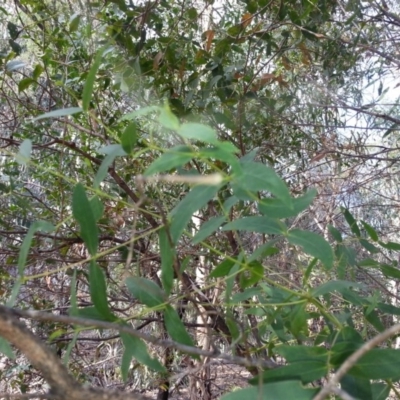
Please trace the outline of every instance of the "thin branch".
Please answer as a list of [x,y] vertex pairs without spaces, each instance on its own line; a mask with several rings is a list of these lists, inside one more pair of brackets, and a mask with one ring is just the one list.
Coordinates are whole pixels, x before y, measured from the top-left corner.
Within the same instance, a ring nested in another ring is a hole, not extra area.
[[15,316],[42,321],[50,321],[87,327],[94,328],[110,329],[129,334],[133,336],[138,337],[150,343],[166,348],[172,348],[190,354],[203,356],[227,361],[231,363],[248,367],[268,369],[279,367],[279,365],[269,359],[267,360],[254,359],[229,355],[213,351],[209,351],[194,347],[181,344],[171,340],[160,339],[148,334],[141,332],[130,327],[109,322],[93,320],[77,317],[61,315],[56,315],[39,311],[29,310],[12,309],[0,305],[0,313],[4,310],[11,313]]
[[367,342],[349,357],[345,361],[337,371],[336,373],[314,398],[313,400],[323,400],[330,393],[335,390],[340,381],[343,377],[357,362],[364,355],[375,347],[400,331],[400,324],[396,324],[373,338]]

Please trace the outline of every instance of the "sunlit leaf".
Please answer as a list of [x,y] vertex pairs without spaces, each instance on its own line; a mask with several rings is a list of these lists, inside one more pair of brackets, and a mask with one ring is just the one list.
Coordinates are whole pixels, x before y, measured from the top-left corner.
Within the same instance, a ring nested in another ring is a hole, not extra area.
[[80,113],[84,110],[83,109],[79,107],[69,107],[71,108],[66,108],[52,111],[42,114],[34,118],[33,117],[33,121],[50,118],[55,118],[72,115],[75,114]]
[[321,260],[324,265],[328,268],[333,268],[333,259],[334,261],[333,251],[331,247],[327,241],[319,235],[312,232],[297,229],[293,229],[288,232],[287,238],[289,242],[296,245],[301,246],[306,253]]
[[20,145],[19,150],[15,157],[16,157],[16,161],[21,165],[26,165],[29,161],[31,156],[32,148],[32,141],[29,139],[25,139]]

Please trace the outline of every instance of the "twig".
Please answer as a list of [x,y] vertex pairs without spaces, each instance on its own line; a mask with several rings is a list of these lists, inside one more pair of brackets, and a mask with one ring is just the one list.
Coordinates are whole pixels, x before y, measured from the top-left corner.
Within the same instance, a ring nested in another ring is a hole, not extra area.
[[349,357],[345,361],[337,371],[336,373],[314,398],[313,400],[323,400],[330,393],[336,390],[336,388],[340,381],[343,377],[357,362],[360,358],[375,347],[395,334],[400,330],[400,324],[396,324],[373,338],[367,342]]

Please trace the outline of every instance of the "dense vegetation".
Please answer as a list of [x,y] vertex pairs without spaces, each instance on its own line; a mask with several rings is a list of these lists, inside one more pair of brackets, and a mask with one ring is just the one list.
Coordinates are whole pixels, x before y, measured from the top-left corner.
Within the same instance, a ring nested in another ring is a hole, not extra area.
[[[400,9],[396,0],[185,1],[181,0],[82,2],[78,0],[14,0],[0,6],[1,41],[0,46],[0,241],[0,335],[1,397],[8,395],[61,399],[123,399],[156,398],[240,399],[296,400],[332,398],[370,400],[399,398],[400,354],[397,343],[399,306],[399,127]],[[228,366],[234,368],[222,387],[215,377]],[[251,375],[248,386],[234,379],[241,369]]]

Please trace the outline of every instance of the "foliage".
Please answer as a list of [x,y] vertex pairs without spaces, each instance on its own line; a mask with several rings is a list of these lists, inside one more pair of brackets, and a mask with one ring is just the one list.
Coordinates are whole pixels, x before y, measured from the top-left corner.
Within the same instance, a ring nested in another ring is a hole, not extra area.
[[[8,306],[69,314],[72,328],[47,315],[47,324],[31,322],[36,335],[44,332],[80,381],[91,381],[95,363],[107,345],[121,364],[113,366],[114,380],[143,389],[158,387],[159,393],[169,393],[181,359],[203,372],[216,360],[244,366],[253,376],[249,387],[223,395],[226,400],[254,397],[269,399],[312,399],[332,393],[339,397],[370,400],[387,399],[390,391],[397,393],[399,356],[394,337],[385,335],[400,315],[396,293],[388,288],[399,280],[398,257],[400,238],[396,224],[397,180],[398,97],[385,103],[391,82],[387,77],[398,65],[399,10],[397,4],[329,1],[239,1],[230,3],[157,1],[138,3],[113,0],[104,4],[23,0],[0,10],[1,21],[8,32],[0,55],[2,127],[1,166],[1,299]],[[191,397],[212,398],[211,376],[192,381]],[[7,341],[0,339],[0,351],[10,358],[14,355]],[[25,391],[29,381],[14,375],[12,384]],[[92,366],[85,372],[79,354],[82,346]]]

